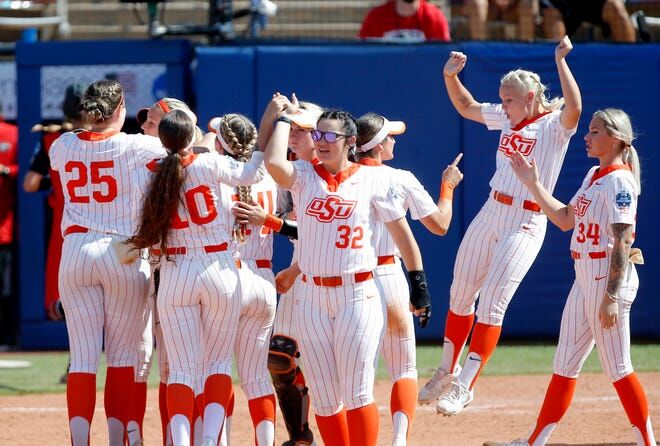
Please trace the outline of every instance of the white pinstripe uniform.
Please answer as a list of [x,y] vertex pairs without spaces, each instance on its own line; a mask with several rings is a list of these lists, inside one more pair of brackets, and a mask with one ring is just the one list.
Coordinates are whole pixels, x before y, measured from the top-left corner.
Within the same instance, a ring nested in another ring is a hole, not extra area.
[[469,226],[460,245],[454,267],[454,277],[450,291],[450,310],[455,314],[465,316],[474,312],[477,297],[482,296],[476,314],[480,323],[497,326],[501,325],[507,307],[516,290],[538,254],[546,232],[547,218],[533,201],[530,193],[517,178],[511,168],[509,159],[514,151],[520,151],[527,159],[535,158],[539,173],[539,180],[551,194],[554,189],[569,142],[576,129],[566,130],[561,124],[559,110],[543,114],[530,121],[524,121],[514,127],[503,112],[501,105],[483,104],[481,112],[488,130],[501,130],[496,160],[496,170],[490,182],[491,190],[489,198]]
[[[270,375],[267,368],[267,360],[270,337],[276,310],[277,299],[271,261],[273,253],[273,231],[265,227],[248,227],[245,243],[234,242],[232,248],[237,263],[242,291],[241,301],[242,301],[235,352],[238,372],[242,387],[248,400],[273,394]],[[251,195],[253,200],[269,213],[274,213],[278,187],[270,175],[266,175],[263,180],[251,186]],[[233,201],[238,200],[235,189],[227,189]],[[233,214],[230,223],[233,228],[234,221]]]
[[371,213],[375,212],[382,221],[392,221],[403,217],[405,213],[390,196],[388,187],[379,176],[376,168],[354,164],[348,170],[333,176],[320,165],[314,166],[306,161],[295,161],[294,165],[296,177],[291,189],[298,216],[299,266],[304,275],[296,304],[295,319],[302,356],[305,360],[305,372],[317,416],[330,416],[340,411],[343,405],[349,410],[365,406],[373,402],[373,386],[377,351],[383,326],[383,306],[371,273],[378,262],[371,242],[372,232]]
[[[378,259],[378,265],[374,271],[374,279],[384,303],[387,317],[382,349],[389,375],[392,382],[405,378],[417,379],[415,335],[413,317],[409,309],[410,297],[408,284],[400,262],[400,254],[391,236],[383,223],[374,218],[374,233],[373,238]],[[437,205],[415,176],[411,172],[374,163],[369,159],[362,159],[360,164],[377,165],[378,174],[386,178],[388,183],[396,187],[396,196],[404,210],[410,210],[413,219],[418,220],[437,212]]]
[[149,282],[149,266],[145,259],[126,266],[120,263],[111,243],[128,237],[136,232],[138,207],[136,190],[140,187],[137,169],[155,157],[163,156],[165,152],[157,138],[143,135],[103,134],[84,131],[77,133],[66,133],[54,142],[49,152],[52,168],[60,173],[65,197],[65,205],[62,227],[64,238],[62,260],[59,273],[60,293],[66,314],[71,354],[70,372],[96,373],[102,346],[105,345],[107,362],[110,367],[135,367],[137,360],[136,344],[139,334],[137,330],[144,311]]
[[633,175],[628,168],[605,169],[601,172],[595,167],[589,171],[580,188],[570,202],[575,212],[575,225],[571,241],[571,255],[575,260],[576,279],[570,292],[563,313],[559,341],[554,360],[554,370],[556,374],[571,378],[577,377],[584,362],[595,344],[598,348],[601,364],[607,377],[614,382],[633,372],[630,354],[630,310],[639,286],[639,281],[634,264],[629,261],[619,293],[618,322],[612,329],[603,329],[598,317],[600,304],[605,294],[609,269],[609,260],[614,240],[611,225],[618,223],[629,224],[635,227],[638,191]]
[[[227,216],[230,211],[221,198],[221,182],[236,185],[247,185],[257,180],[263,169],[259,167],[263,158],[260,152],[254,154],[250,163],[243,164],[213,152],[191,156],[186,168],[187,174],[181,193],[185,204],[180,204],[170,232],[168,252],[175,256],[175,262],[161,258],[161,273],[157,304],[169,365],[168,384],[179,383],[195,389],[198,364],[203,364],[201,372],[203,383],[208,376],[216,374],[231,375],[231,359],[240,313],[240,286],[236,267],[228,247],[230,241]],[[201,345],[194,340],[201,340]]]

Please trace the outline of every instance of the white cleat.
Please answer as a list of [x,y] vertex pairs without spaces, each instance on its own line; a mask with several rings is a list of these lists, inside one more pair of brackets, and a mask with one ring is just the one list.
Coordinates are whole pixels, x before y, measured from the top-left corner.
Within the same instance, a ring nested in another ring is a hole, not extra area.
[[468,405],[473,401],[474,396],[473,391],[465,387],[457,379],[453,379],[449,388],[440,398],[436,406],[437,413],[441,413],[446,416],[455,415],[459,413]]
[[510,442],[498,442],[488,441],[483,443],[483,446],[529,446],[529,443],[524,439],[517,439]]
[[433,401],[438,400],[442,394],[448,390],[451,384],[453,379],[457,377],[460,374],[461,368],[459,364],[452,375],[441,368],[436,369],[434,374],[419,392],[418,397],[418,403],[421,405],[429,404]]

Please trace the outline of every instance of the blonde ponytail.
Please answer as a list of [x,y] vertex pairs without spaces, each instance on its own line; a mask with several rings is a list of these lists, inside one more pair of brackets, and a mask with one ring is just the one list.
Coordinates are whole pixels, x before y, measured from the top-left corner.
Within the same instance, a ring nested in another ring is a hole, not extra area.
[[636,150],[634,146],[630,145],[624,149],[623,156],[623,161],[630,166],[633,175],[638,189],[638,194],[641,195],[641,168],[639,158]]

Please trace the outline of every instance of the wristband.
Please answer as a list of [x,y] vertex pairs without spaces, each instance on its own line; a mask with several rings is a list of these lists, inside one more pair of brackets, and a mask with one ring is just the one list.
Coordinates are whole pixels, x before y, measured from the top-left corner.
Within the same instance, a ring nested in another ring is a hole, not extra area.
[[269,213],[266,217],[264,224],[265,227],[272,230],[276,232],[279,232],[282,227],[283,224],[283,220]]
[[292,124],[292,120],[286,116],[282,115],[284,116],[280,116],[277,118],[275,123],[277,124],[277,122],[282,122],[286,123],[290,125]]
[[614,303],[618,303],[619,299],[618,297],[613,295],[607,291],[606,292],[606,293],[611,301]]
[[410,283],[410,301],[413,307],[418,310],[424,310],[420,316],[419,325],[423,328],[427,326],[431,315],[431,300],[427,285],[425,273],[422,269],[418,271],[409,271],[408,276]]
[[453,193],[455,186],[451,183],[447,181],[442,181],[441,183],[440,194],[440,199],[447,199],[451,201],[452,201],[453,197]]

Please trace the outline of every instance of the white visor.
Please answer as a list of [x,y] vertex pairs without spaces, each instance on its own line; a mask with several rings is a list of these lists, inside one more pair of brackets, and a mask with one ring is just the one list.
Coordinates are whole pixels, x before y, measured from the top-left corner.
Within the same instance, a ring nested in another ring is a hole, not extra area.
[[220,128],[221,127],[222,117],[214,117],[209,121],[208,126],[209,131],[216,133],[216,137],[222,147],[224,152],[234,154],[230,149],[228,143],[224,139],[221,133]]
[[389,121],[384,117],[384,123],[382,127],[376,135],[369,141],[356,149],[360,152],[366,152],[374,148],[380,143],[389,135],[398,135],[404,133],[406,129],[405,123],[401,121]]

